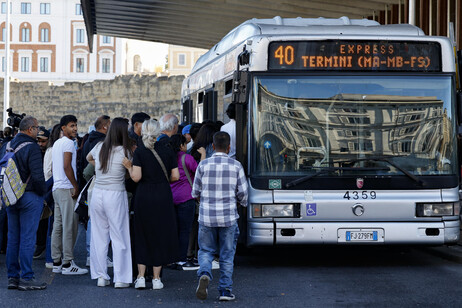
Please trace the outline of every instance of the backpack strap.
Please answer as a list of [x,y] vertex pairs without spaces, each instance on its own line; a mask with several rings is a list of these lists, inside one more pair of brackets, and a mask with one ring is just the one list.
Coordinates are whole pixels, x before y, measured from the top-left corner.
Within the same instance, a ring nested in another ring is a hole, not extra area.
[[163,171],[168,183],[170,182],[167,171],[166,172],[166,168],[162,160],[158,154],[153,147],[151,150],[155,157],[158,162],[162,168]]
[[[32,142],[26,142],[22,143],[13,150],[10,145],[11,141],[7,143],[7,149],[5,149],[9,152],[13,152],[15,154],[20,150],[26,146],[34,143]],[[31,174],[29,174],[29,176],[26,181],[25,183],[26,187],[31,177]]]
[[9,142],[8,143],[6,147],[6,151],[11,152],[17,153],[20,150],[24,147],[30,144],[33,144],[33,142],[26,142],[22,143],[18,146],[15,149],[11,148],[11,141]]
[[191,187],[193,187],[193,183],[190,176],[188,169],[186,167],[185,160],[186,154],[184,154],[181,158],[181,160],[182,166],[189,183]]

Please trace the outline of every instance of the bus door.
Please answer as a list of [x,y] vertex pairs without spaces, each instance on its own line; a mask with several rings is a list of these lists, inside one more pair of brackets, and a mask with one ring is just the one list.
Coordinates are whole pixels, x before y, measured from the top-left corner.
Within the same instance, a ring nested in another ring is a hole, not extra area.
[[186,123],[192,123],[193,121],[193,100],[189,98],[188,98],[184,100],[182,104],[182,118],[181,122]]

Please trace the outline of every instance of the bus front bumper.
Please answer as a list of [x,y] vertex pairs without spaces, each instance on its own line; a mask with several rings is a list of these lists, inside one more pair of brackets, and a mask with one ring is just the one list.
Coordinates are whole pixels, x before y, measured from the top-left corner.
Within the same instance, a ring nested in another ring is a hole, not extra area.
[[312,222],[248,222],[247,245],[251,246],[287,244],[403,244],[413,244],[432,245],[455,244],[459,240],[460,232],[460,225],[459,220],[449,220],[451,221],[428,222]]

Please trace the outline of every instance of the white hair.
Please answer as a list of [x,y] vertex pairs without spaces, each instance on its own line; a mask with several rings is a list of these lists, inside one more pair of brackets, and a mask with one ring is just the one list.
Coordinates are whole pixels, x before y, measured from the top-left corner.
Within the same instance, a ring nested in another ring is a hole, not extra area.
[[142,136],[142,140],[146,148],[151,149],[153,149],[156,141],[156,139],[160,134],[161,132],[159,122],[155,120],[151,119],[149,120],[145,120],[142,125],[141,134]]
[[174,114],[171,113],[163,115],[160,119],[160,125],[161,131],[173,131],[174,127],[179,124],[179,120],[178,119]]

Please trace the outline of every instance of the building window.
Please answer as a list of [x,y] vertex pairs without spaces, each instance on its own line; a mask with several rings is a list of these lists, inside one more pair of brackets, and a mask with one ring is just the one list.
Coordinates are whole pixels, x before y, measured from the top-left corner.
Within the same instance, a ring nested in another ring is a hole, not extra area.
[[77,29],[76,32],[76,43],[83,43],[85,42],[84,33],[84,29]]
[[4,26],[2,29],[2,40],[0,41],[4,42],[6,37],[6,29]]
[[31,14],[31,3],[29,2],[22,2],[21,5],[21,14]]
[[77,58],[76,61],[76,72],[83,73],[84,71],[84,58]]
[[103,58],[102,61],[102,72],[105,73],[110,73],[110,59],[107,58]]
[[41,57],[40,60],[40,72],[48,72],[48,60],[50,60],[46,57]]
[[21,72],[29,72],[29,57],[21,57]]
[[102,37],[103,43],[104,44],[111,44],[111,37],[109,36],[104,36]]
[[[2,2],[1,5],[1,12],[2,14],[6,14],[6,2]],[[12,11],[12,2],[10,2],[10,15]]]
[[139,55],[135,55],[134,57],[133,64],[133,71],[136,72],[140,72],[141,70],[141,60]]
[[39,41],[44,42],[49,42],[49,29],[45,28],[42,28],[41,31],[41,40]]
[[30,42],[30,29],[26,28],[22,28],[21,30],[22,34],[22,38],[21,41],[24,42]]
[[50,3],[41,3],[40,6],[40,14],[44,14],[49,15],[50,13]]
[[184,54],[179,54],[178,57],[178,65],[183,66],[187,65],[186,64],[186,55]]
[[2,57],[2,72],[5,72],[5,61],[6,61],[5,57]]
[[78,15],[83,15],[82,11],[81,4],[76,4],[75,10],[75,14]]

